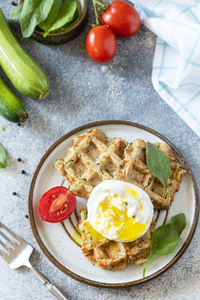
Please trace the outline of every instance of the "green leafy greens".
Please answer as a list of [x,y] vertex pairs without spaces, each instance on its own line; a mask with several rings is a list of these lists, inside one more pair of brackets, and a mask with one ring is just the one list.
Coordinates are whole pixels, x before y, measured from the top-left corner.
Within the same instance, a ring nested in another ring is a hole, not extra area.
[[[45,33],[44,32],[44,37],[48,35],[51,32],[53,32],[71,23],[71,21],[73,21],[75,14],[77,10],[77,4],[76,0],[63,0],[65,1],[60,1],[62,2],[59,11],[57,9],[57,17],[54,21],[52,25],[50,21],[49,24],[46,24]],[[40,25],[38,26],[44,30],[45,29],[40,26],[44,26],[42,25]]]
[[7,165],[7,157],[6,152],[3,146],[0,144],[0,168],[1,168],[5,169]]
[[168,156],[162,151],[153,144],[149,142],[147,142],[146,145],[146,156],[147,166],[150,171],[152,175],[159,179],[163,185],[164,189],[163,197],[167,196],[166,195],[167,189],[167,182],[171,171],[170,162]]
[[23,3],[21,3],[17,5],[13,10],[10,15],[10,18],[13,19],[19,19],[20,17],[23,6]]
[[46,36],[46,33],[49,32],[50,29],[53,25],[57,19],[59,13],[62,5],[62,2],[64,1],[60,0],[54,0],[54,2],[52,6],[48,16],[45,21],[40,24],[39,25],[40,28],[44,30],[44,36]]
[[19,19],[22,33],[23,37],[27,38],[31,36],[37,26],[41,28],[44,32],[43,36],[46,37],[50,32],[54,32],[59,30],[63,30],[70,26],[74,20],[78,17],[78,11],[77,4],[76,0],[25,0],[15,8],[12,12],[10,16],[13,19]]
[[145,276],[146,269],[147,265],[151,262],[151,260],[157,257],[164,256],[170,254],[177,247],[181,240],[180,236],[186,225],[186,219],[184,214],[182,213],[181,213],[171,218],[171,222],[169,224],[163,225],[157,228],[153,234],[151,242],[150,250],[150,254],[148,260],[145,265],[143,269],[143,279]]

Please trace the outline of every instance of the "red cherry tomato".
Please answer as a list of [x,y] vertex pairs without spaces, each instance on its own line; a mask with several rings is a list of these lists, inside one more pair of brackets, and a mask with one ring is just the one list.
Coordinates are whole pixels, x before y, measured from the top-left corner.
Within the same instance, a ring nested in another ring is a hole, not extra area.
[[110,28],[114,31],[117,36],[122,37],[130,37],[136,33],[137,33],[140,28],[141,22],[140,17],[138,13],[134,7],[126,2],[122,1],[114,1],[102,15],[101,18],[101,23],[110,26]]
[[110,61],[114,56],[116,52],[117,44],[116,37],[114,33],[108,26],[102,25],[98,25],[94,27],[93,27],[89,32],[86,39],[86,49],[88,54],[93,61],[100,63],[104,63]]
[[54,223],[60,222],[66,219],[72,214],[75,209],[76,205],[76,199],[75,195],[66,188],[62,186],[58,186],[51,189],[46,192],[41,198],[39,202],[39,206],[38,207],[40,215],[43,221]]

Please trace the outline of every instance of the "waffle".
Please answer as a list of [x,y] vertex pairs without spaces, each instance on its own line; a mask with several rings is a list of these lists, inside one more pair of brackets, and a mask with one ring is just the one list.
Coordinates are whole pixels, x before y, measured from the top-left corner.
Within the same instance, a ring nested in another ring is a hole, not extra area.
[[156,143],[156,146],[168,155],[171,167],[171,173],[168,180],[166,198],[162,197],[163,193],[163,187],[160,181],[153,176],[148,169],[146,163],[146,143],[140,139],[135,140],[133,144],[129,144],[121,138],[108,139],[103,132],[96,128],[95,129],[89,130],[86,133],[75,138],[73,146],[68,149],[68,153],[65,158],[56,161],[56,167],[69,183],[70,185],[70,189],[75,195],[88,198],[91,192],[96,185],[102,181],[114,179],[121,180],[135,184],[147,192],[151,199],[155,209],[168,209],[171,203],[173,202],[175,194],[178,190],[185,172],[184,168],[175,160],[171,150],[166,144]]
[[146,162],[146,143],[140,139],[136,139],[133,144],[134,145],[129,144],[125,149],[125,158],[122,163],[122,167],[121,171],[126,180],[136,185],[145,190],[151,199],[155,209],[168,209],[170,205],[174,200],[175,194],[179,189],[183,176],[185,173],[185,169],[174,157],[172,151],[166,144],[160,143],[156,143],[154,144],[168,156],[170,161],[171,171],[167,184],[167,191],[165,199],[162,195],[164,191],[162,183],[156,178],[151,174],[147,167]]
[[81,233],[82,239],[82,252],[85,257],[92,263],[97,266],[104,269],[114,271],[125,268],[129,264],[134,264],[139,265],[143,264],[147,261],[150,250],[150,245],[154,227],[154,220],[149,229],[144,236],[140,238],[133,242],[126,243],[111,241],[105,238],[99,240],[94,238],[89,229],[87,218],[87,210],[83,208],[80,212],[80,216],[79,227]]
[[114,173],[119,169],[124,158],[124,151],[127,145],[127,142],[120,138],[116,138],[112,140],[108,140],[104,133],[99,130],[95,128],[95,129],[86,131],[88,132],[75,138],[73,146],[69,148],[67,156],[63,159],[56,161],[56,167],[69,183],[70,185],[70,189],[75,195],[88,198],[95,185],[105,180],[118,179]]

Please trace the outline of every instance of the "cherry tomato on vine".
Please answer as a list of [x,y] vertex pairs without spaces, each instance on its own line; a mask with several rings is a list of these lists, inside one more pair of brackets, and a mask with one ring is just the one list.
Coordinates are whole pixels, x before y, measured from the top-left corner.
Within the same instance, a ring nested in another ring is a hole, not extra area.
[[66,188],[62,186],[57,186],[47,191],[40,199],[38,209],[41,217],[43,221],[54,223],[60,222],[66,219],[72,214],[75,209],[76,205],[76,199],[75,195]]
[[114,33],[108,26],[102,25],[95,25],[89,32],[86,39],[86,49],[88,54],[93,61],[100,63],[104,63],[110,61],[114,56],[116,52],[117,46],[117,44],[116,37]]
[[102,24],[110,26],[110,28],[114,31],[117,36],[122,37],[130,37],[136,33],[137,33],[140,28],[141,22],[140,17],[137,11],[133,6],[126,2],[122,1],[118,0],[120,1],[115,1],[111,3],[111,4],[106,11],[102,14],[101,18],[101,22]]

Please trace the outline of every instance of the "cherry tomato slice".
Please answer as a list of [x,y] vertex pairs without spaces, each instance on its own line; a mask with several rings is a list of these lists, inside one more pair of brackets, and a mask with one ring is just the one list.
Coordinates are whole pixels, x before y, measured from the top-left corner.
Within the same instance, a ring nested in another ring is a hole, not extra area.
[[117,43],[115,34],[114,33],[108,26],[102,25],[97,25],[92,28],[89,32],[86,39],[86,49],[88,54],[93,61],[100,63],[104,63],[110,61],[114,56],[116,52],[117,47]]
[[110,28],[114,31],[117,36],[122,37],[130,37],[139,31],[141,23],[140,17],[136,9],[130,4],[124,1],[115,1],[111,3],[111,4],[106,11],[102,14],[101,19],[101,23],[110,26]]
[[66,188],[62,186],[57,186],[47,191],[40,199],[38,209],[41,217],[43,221],[54,223],[60,222],[66,219],[72,214],[75,209],[76,205],[76,199],[75,195]]

